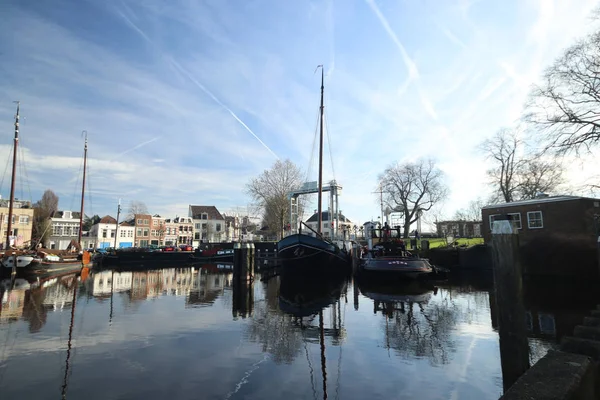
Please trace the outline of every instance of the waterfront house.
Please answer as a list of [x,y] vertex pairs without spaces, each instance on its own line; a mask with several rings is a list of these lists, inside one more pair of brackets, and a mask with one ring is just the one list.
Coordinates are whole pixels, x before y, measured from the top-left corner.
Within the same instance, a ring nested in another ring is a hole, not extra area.
[[[30,245],[32,237],[32,231],[34,211],[30,202],[26,201],[15,200],[13,204],[13,209],[11,233],[10,237],[11,245],[18,247]],[[9,206],[9,200],[0,199],[0,230],[3,240],[0,240],[0,248],[4,248],[6,243]]]
[[135,247],[148,247],[150,243],[150,230],[152,218],[152,215],[148,214],[134,214],[134,225],[135,229],[134,242]]
[[176,217],[174,220],[176,231],[176,244],[178,245],[187,244],[191,245],[193,240],[194,233],[193,229],[194,225],[193,219],[189,217]]
[[128,221],[124,221],[119,224],[117,232],[117,248],[128,248],[133,247],[134,243],[135,229],[135,224],[133,219]]
[[80,228],[80,212],[64,210],[65,211],[57,211],[49,218],[50,226],[48,227],[49,235],[44,244],[48,249],[66,250],[72,241],[77,242]]
[[[337,230],[339,237],[344,237],[349,238],[354,224],[340,212],[338,218],[333,214],[331,219],[329,211],[322,211],[322,233],[324,237],[332,237],[333,233]],[[306,225],[318,232],[318,214],[316,211],[311,217],[306,220]],[[314,233],[307,229],[303,229],[303,233],[315,236]]]
[[224,241],[229,242],[234,242],[240,240],[240,235],[241,231],[240,220],[237,214],[231,215],[227,215],[223,214],[225,221],[224,237]]
[[164,218],[157,214],[156,214],[151,217],[150,232],[150,244],[154,246],[161,246],[164,244],[165,228],[165,218]]
[[116,219],[108,215],[102,217],[98,223],[92,225],[88,234],[88,241],[95,243],[94,248],[102,248],[102,249],[115,246],[115,237],[117,229],[117,223]]
[[519,232],[520,243],[524,244],[534,238],[552,235],[562,235],[566,237],[576,237],[595,242],[598,234],[598,216],[600,212],[600,199],[572,196],[550,196],[542,195],[534,199],[485,206],[482,211],[484,241],[487,243],[491,241],[491,227],[494,220],[505,218],[511,219]]
[[446,237],[451,236],[455,238],[463,238],[482,237],[482,221],[451,220],[450,220],[448,221],[435,222],[437,234],[440,237]]
[[165,228],[164,244],[167,246],[173,246],[177,245],[178,237],[178,224],[172,219],[165,219],[165,225],[164,230]]
[[199,247],[200,243],[215,242],[219,242],[224,239],[224,233],[225,219],[215,206],[190,205],[188,217],[192,218],[194,225],[194,230],[193,247]]

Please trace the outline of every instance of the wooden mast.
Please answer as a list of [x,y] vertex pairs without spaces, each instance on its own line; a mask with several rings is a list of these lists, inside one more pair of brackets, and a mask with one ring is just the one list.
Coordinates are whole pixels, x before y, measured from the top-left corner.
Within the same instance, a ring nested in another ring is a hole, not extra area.
[[83,250],[82,243],[81,244],[84,213],[84,202],[85,186],[86,176],[87,154],[87,131],[84,130],[82,133],[85,136],[84,153],[83,176],[81,200],[80,217],[79,226],[78,239],[78,243],[81,251]]
[[324,70],[323,65],[320,65],[316,68],[321,68],[322,73],[321,86],[320,111],[320,130],[319,153],[319,163],[318,186],[318,227],[317,231],[319,235],[322,235],[322,189],[323,149],[323,126],[324,104],[323,100],[324,96]]
[[[9,203],[8,222],[7,227],[6,246],[6,250],[10,249],[10,239],[12,227],[12,221],[15,192],[16,173],[17,161],[17,152],[19,137],[19,116],[20,102],[16,100],[17,108],[15,119],[15,129],[13,151],[13,162],[12,169],[11,186]],[[15,260],[15,267],[16,265],[16,258]]]

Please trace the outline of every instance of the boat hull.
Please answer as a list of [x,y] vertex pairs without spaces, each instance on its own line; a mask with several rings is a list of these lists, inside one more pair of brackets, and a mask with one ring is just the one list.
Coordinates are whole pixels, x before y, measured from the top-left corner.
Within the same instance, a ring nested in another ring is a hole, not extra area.
[[433,268],[427,259],[412,257],[383,256],[385,257],[368,257],[362,261],[359,271],[365,276],[374,277],[388,278],[392,277],[410,279],[416,279],[428,276],[433,272]]
[[277,243],[277,256],[282,268],[282,274],[288,270],[301,271],[307,274],[316,273],[321,274],[326,273],[343,274],[351,271],[351,260],[349,254],[338,247],[330,243],[318,238],[306,235],[298,234],[294,234],[284,238]]
[[1,262],[2,266],[6,268],[13,268],[15,265],[15,258],[16,260],[16,268],[23,268],[27,267],[31,264],[35,257],[31,255],[12,255],[3,258]]

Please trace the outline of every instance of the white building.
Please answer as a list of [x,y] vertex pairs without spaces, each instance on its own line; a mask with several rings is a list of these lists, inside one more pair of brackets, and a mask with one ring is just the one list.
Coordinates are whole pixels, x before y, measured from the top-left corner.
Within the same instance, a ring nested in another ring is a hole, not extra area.
[[122,221],[119,225],[117,232],[117,248],[124,248],[133,247],[135,231],[135,225],[133,221]]
[[200,243],[219,242],[225,240],[225,220],[224,218],[215,206],[207,206],[189,205],[189,217],[192,218],[194,224],[193,237],[193,247],[199,247]]
[[114,247],[115,243],[115,238],[117,221],[112,217],[107,215],[102,218],[99,223],[93,225],[90,230],[88,234],[88,240],[96,242],[94,248],[103,248]]
[[50,224],[49,228],[50,232],[45,244],[47,248],[51,249],[66,250],[72,240],[77,241],[80,227],[80,213],[72,211],[56,211],[50,219]]
[[122,292],[130,290],[132,286],[132,272],[122,272],[102,271],[93,274],[92,278],[87,283],[92,296],[103,296],[110,295],[112,293]]
[[[322,233],[324,237],[330,238],[337,227],[337,232],[338,238],[344,238],[348,239],[354,235],[354,224],[341,213],[339,215],[339,219],[334,218],[332,219],[328,216],[330,215],[329,211],[322,211]],[[318,231],[318,213],[315,213],[304,223],[315,231]],[[304,228],[302,233],[314,236],[314,233],[308,229]]]

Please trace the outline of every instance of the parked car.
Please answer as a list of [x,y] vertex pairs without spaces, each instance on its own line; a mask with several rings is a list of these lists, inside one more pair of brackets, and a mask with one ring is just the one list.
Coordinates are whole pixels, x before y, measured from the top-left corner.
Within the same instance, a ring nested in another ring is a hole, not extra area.
[[163,246],[162,249],[163,252],[172,252],[176,251],[176,247],[174,246],[170,246],[170,245],[168,246]]
[[193,251],[193,246],[184,244],[182,245],[179,246],[179,247],[181,251]]

